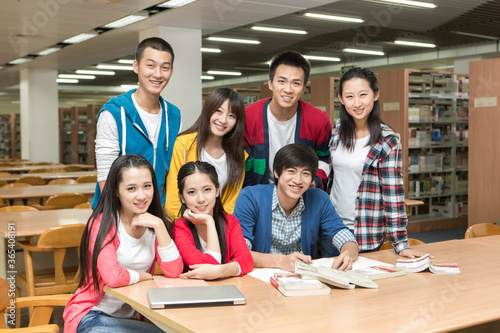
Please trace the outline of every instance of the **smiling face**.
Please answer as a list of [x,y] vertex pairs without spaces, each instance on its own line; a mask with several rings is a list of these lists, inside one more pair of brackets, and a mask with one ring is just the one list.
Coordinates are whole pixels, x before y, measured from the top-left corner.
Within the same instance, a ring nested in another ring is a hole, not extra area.
[[274,175],[277,180],[277,188],[278,198],[283,209],[293,209],[302,195],[310,186],[312,179],[312,172],[306,167],[290,167],[284,169],[279,176],[275,170]]
[[151,172],[145,167],[140,167],[138,168],[132,167],[124,170],[122,174],[122,180],[118,186],[118,197],[121,205],[120,214],[124,217],[131,218],[135,215],[147,212],[153,198],[154,190]]
[[168,83],[173,72],[172,57],[170,53],[166,51],[160,51],[147,46],[142,55],[141,59],[137,60],[134,60],[133,66],[134,72],[138,75],[139,85],[139,89],[151,95],[159,96]]
[[343,82],[343,88],[342,95],[338,95],[340,101],[345,107],[348,114],[352,116],[357,127],[360,125],[364,125],[367,121],[368,117],[372,111],[374,106],[374,102],[378,100],[379,96],[379,92],[375,93],[371,88],[369,83],[366,79],[360,78],[354,78]]
[[282,64],[277,67],[273,80],[269,79],[268,82],[269,89],[273,91],[273,97],[270,103],[271,110],[275,113],[277,111],[282,114],[295,114],[300,97],[305,92],[304,72],[302,68]]
[[213,135],[218,137],[222,137],[233,129],[236,123],[236,114],[232,113],[229,107],[229,101],[225,100],[222,104],[212,115],[210,119],[210,130]]
[[216,187],[207,174],[199,172],[195,172],[185,178],[183,191],[180,194],[181,201],[186,205],[186,207],[196,214],[206,214],[213,215],[213,210],[216,200],[216,198],[219,194],[219,189]]

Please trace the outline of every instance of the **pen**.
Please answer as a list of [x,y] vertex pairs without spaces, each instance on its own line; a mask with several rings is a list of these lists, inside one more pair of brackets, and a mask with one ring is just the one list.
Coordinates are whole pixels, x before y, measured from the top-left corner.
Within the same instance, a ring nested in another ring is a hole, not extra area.
[[295,243],[295,247],[297,251],[301,254],[303,254],[302,249],[301,251],[301,246],[297,243]]

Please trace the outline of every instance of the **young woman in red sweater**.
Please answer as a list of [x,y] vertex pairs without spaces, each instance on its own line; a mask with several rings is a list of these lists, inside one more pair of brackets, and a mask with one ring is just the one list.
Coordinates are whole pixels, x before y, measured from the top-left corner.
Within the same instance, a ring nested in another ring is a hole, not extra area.
[[99,201],[87,223],[87,227],[83,234],[80,249],[80,278],[79,287],[68,303],[63,314],[66,333],[83,332],[163,332],[154,325],[139,320],[139,314],[130,306],[103,291],[104,286],[117,287],[133,284],[140,281],[152,279],[156,261],[165,276],[175,278],[182,272],[183,265],[178,251],[172,239],[172,226],[167,220],[161,201],[153,168],[145,158],[139,155],[122,155],[112,165],[106,183]]
[[253,260],[243,236],[239,221],[232,215],[225,213],[220,197],[220,190],[216,168],[210,164],[200,161],[186,163],[180,168],[177,179],[180,199],[182,203],[181,209],[182,217],[175,222],[175,240],[182,258],[189,271],[180,275],[181,278],[193,278],[210,280],[225,277],[240,276],[249,272],[253,269]]

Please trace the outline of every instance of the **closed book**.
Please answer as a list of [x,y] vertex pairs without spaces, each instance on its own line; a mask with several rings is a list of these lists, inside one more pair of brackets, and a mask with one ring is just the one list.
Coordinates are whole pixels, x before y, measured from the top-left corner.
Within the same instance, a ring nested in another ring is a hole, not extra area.
[[274,276],[275,280],[286,290],[300,290],[321,289],[324,285],[320,281],[313,279],[302,279],[301,275],[292,273],[289,274],[285,273],[275,273]]
[[349,272],[363,275],[367,277],[372,280],[382,279],[387,278],[396,277],[406,275],[406,271],[385,266],[379,265],[380,266],[375,266],[361,267],[354,269]]
[[277,289],[285,296],[310,296],[325,295],[329,295],[331,291],[331,289],[327,286],[323,284],[321,289],[312,289],[292,290],[288,290],[284,289],[274,277],[271,277],[270,280],[271,284]]

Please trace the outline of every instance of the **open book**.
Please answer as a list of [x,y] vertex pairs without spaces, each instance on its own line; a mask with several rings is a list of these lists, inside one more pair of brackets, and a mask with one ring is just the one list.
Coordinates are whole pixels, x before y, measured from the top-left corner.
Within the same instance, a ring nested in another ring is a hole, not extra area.
[[322,266],[317,267],[300,262],[295,262],[295,273],[301,274],[302,276],[311,277],[333,286],[345,289],[353,289],[356,285],[361,287],[370,288],[378,288],[377,284],[365,276],[360,274],[352,274],[348,272],[345,272]]
[[300,296],[319,295],[323,295],[330,294],[330,288],[318,280],[314,279],[302,279],[301,274],[285,273],[276,273],[270,279],[271,284],[277,289],[285,296]]
[[[406,275],[406,271],[394,267],[394,265],[371,259],[360,256],[359,255],[353,263],[352,270],[348,271],[349,273],[354,274],[360,274],[367,277],[372,280],[382,279],[387,278],[396,277]],[[313,261],[313,266],[320,266],[331,267],[335,259],[336,258],[321,258]]]
[[420,272],[429,269],[432,273],[439,274],[461,274],[457,264],[456,263],[446,264],[438,264],[433,262],[430,258],[429,254],[425,254],[427,255],[417,258],[413,259],[398,259],[397,261],[396,268],[402,269],[408,272]]

